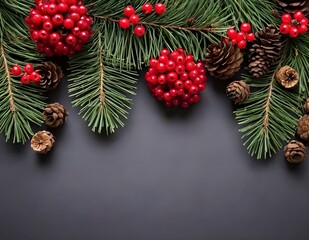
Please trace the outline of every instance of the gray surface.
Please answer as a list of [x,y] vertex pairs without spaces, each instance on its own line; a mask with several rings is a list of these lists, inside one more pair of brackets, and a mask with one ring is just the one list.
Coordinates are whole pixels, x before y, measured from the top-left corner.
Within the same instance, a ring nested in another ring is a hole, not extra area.
[[292,168],[285,163],[282,152],[270,161],[257,161],[249,157],[240,139],[240,134],[232,113],[232,106],[227,98],[211,83],[201,103],[184,113],[173,114],[168,112],[150,96],[143,81],[139,83],[138,95],[134,100],[134,107],[124,129],[120,129],[117,134],[108,138],[91,133],[81,118],[77,116],[78,109],[71,109],[66,91],[66,83],[62,82],[62,89],[54,97],[65,105],[70,113],[67,124],[56,132],[57,140],[55,150],[43,160],[31,151],[28,144],[25,148],[5,143],[2,135],[0,143],[1,154],[0,165],[0,240],[98,240],[234,240],[275,240],[309,240],[309,234],[309,176],[308,161],[298,168]]

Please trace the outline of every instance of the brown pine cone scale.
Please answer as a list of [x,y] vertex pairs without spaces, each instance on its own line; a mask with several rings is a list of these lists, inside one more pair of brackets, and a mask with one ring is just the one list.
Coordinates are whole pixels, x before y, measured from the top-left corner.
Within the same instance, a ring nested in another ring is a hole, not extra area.
[[41,79],[39,83],[39,86],[44,89],[51,90],[55,89],[58,85],[60,81],[63,77],[63,73],[61,67],[54,63],[50,61],[46,62],[44,62],[40,65],[35,68],[35,71],[39,73],[41,75]]
[[302,139],[306,141],[309,141],[309,114],[307,114],[303,116],[299,119],[298,123],[297,132],[297,133],[301,138]]
[[229,98],[236,104],[242,103],[248,99],[250,92],[250,87],[244,81],[240,80],[241,81],[235,81],[231,83],[227,86],[226,93]]
[[281,8],[286,12],[288,13],[292,13],[299,10],[303,12],[304,14],[304,15],[308,16],[309,12],[309,1],[307,0],[276,0],[276,1]]
[[298,84],[299,80],[299,76],[295,69],[292,68],[288,66],[283,66],[285,67],[280,68],[278,72],[276,74],[276,78],[277,80],[283,87],[288,88],[292,88]]
[[56,103],[48,104],[44,110],[43,115],[44,120],[46,125],[53,128],[59,127],[59,126],[63,125],[67,118],[68,114],[68,113],[64,107],[64,106],[57,102]]
[[45,154],[51,150],[55,141],[54,138],[53,134],[47,131],[39,131],[32,137],[31,142],[31,146],[34,151],[41,154]]

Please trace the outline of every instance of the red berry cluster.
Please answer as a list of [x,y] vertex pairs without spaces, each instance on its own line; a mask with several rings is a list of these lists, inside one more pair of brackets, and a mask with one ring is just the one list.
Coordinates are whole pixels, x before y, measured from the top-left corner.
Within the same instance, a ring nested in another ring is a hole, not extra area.
[[281,18],[282,22],[280,29],[281,34],[285,35],[289,35],[292,38],[296,38],[300,35],[306,33],[308,30],[308,18],[306,18],[302,12],[303,11],[296,11],[295,13],[294,11],[293,17],[289,14],[283,14]]
[[162,50],[158,59],[154,58],[150,59],[150,66],[145,76],[149,88],[154,96],[160,101],[164,101],[167,107],[180,106],[183,108],[187,108],[192,104],[200,102],[200,95],[201,91],[205,90],[207,80],[205,67],[202,61],[195,62],[192,54],[185,54],[183,49],[180,48],[170,53],[166,48]]
[[71,55],[80,50],[85,43],[89,40],[92,33],[91,26],[93,21],[91,17],[87,15],[87,9],[85,5],[83,5],[81,1],[75,0],[35,0],[36,6],[30,10],[30,14],[24,19],[30,30],[30,36],[33,41],[36,42],[38,51],[50,57],[56,55],[60,56],[63,55]]
[[15,76],[21,76],[21,83],[24,84],[29,84],[32,80],[32,82],[36,83],[40,82],[41,78],[41,76],[39,73],[35,72],[32,64],[25,64],[24,69],[24,73],[22,73],[22,71],[21,67],[17,64],[14,64],[10,70],[11,74]]
[[254,33],[251,32],[251,27],[250,23],[242,23],[240,29],[242,31],[238,32],[237,31],[237,30],[233,28],[228,29],[227,34],[227,35],[229,39],[224,39],[224,40],[227,44],[229,41],[233,44],[232,45],[238,44],[236,45],[241,49],[242,49],[246,48],[247,42],[247,41],[251,42],[254,41],[255,37]]
[[[128,29],[131,25],[131,24],[135,25],[139,23],[140,19],[138,15],[136,13],[135,15],[135,10],[132,6],[128,6],[124,9],[124,13],[126,17],[127,18],[121,18],[119,21],[119,26],[123,29]],[[143,37],[146,31],[145,27],[141,25],[137,25],[134,29],[134,34],[138,37]],[[162,3],[157,3],[155,6],[155,12],[159,15],[163,14],[166,10],[166,6]],[[142,10],[145,15],[152,13],[153,9],[153,7],[150,3],[146,3],[142,6]]]

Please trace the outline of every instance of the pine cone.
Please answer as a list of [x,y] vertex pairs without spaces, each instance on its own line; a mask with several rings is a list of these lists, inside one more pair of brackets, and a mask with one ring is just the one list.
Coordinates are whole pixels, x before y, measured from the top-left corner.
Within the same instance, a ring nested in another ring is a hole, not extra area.
[[207,49],[205,57],[205,65],[206,69],[210,72],[210,75],[214,78],[222,80],[226,80],[232,78],[240,69],[241,65],[243,61],[243,54],[237,46],[233,46],[229,43],[221,42],[217,44],[211,44]]
[[284,11],[288,13],[293,13],[294,11],[301,10],[304,14],[304,15],[308,16],[309,12],[309,1],[307,0],[276,0],[276,1],[280,7],[281,6]]
[[236,104],[242,103],[248,99],[250,92],[250,87],[244,81],[240,80],[241,81],[235,81],[231,83],[227,86],[226,93],[229,98]]
[[297,133],[301,138],[302,139],[306,141],[308,141],[309,139],[309,114],[308,114],[304,115],[304,116],[300,118],[298,122]]
[[33,150],[41,154],[45,154],[51,150],[55,141],[54,138],[53,134],[47,131],[39,131],[32,137],[31,142],[31,146]]
[[307,152],[306,146],[302,143],[296,140],[292,140],[286,145],[284,149],[286,158],[289,163],[296,164],[303,162],[305,160]]
[[250,72],[254,77],[259,78],[267,73],[272,63],[279,57],[281,48],[280,33],[276,28],[270,25],[267,28],[256,33],[256,38],[253,42],[252,46],[249,50],[250,54],[249,55],[249,65],[248,67]]
[[304,109],[308,114],[309,112],[309,98],[307,98],[305,103],[304,105]]
[[48,126],[54,128],[58,127],[64,124],[68,115],[68,113],[65,109],[64,106],[57,102],[56,103],[48,104],[44,110],[43,115],[45,123]]
[[60,81],[63,77],[63,73],[61,67],[54,63],[50,61],[46,62],[43,62],[42,65],[40,65],[35,68],[36,72],[37,72],[41,75],[41,79],[39,85],[43,88],[49,90],[55,89],[58,85]]
[[278,72],[276,74],[276,78],[277,80],[283,87],[288,88],[292,88],[297,85],[297,84],[299,81],[299,76],[295,69],[292,68],[288,66],[283,66],[285,67],[280,68]]

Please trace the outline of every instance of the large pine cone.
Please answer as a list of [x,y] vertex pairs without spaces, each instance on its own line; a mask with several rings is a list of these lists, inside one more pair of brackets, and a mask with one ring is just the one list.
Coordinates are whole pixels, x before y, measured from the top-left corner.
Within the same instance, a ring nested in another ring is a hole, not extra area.
[[45,123],[48,126],[54,128],[58,127],[64,124],[68,115],[68,113],[65,109],[64,106],[57,102],[55,103],[54,103],[47,105],[45,109],[44,108],[43,116]]
[[286,159],[289,163],[296,164],[303,162],[305,160],[307,152],[306,146],[302,143],[296,140],[292,140],[285,146],[284,150]]
[[55,141],[54,138],[53,134],[47,131],[39,131],[32,137],[31,142],[31,146],[33,150],[41,154],[45,154],[51,150]]
[[241,81],[235,81],[231,83],[227,86],[226,93],[229,98],[236,104],[242,103],[248,99],[250,92],[250,87],[244,81],[240,80]]
[[46,62],[43,62],[42,65],[40,65],[35,68],[36,72],[37,72],[41,75],[41,79],[39,85],[40,86],[45,89],[50,90],[51,90],[55,89],[58,85],[60,81],[63,77],[63,73],[61,67],[54,63],[50,61]]
[[309,141],[309,114],[307,114],[305,115],[299,119],[298,123],[297,132],[297,133],[301,138],[302,139],[306,141]]
[[294,11],[301,10],[307,17],[309,13],[309,1],[307,0],[276,0],[277,4],[281,6],[284,11],[288,13],[293,13]]
[[259,78],[267,73],[272,63],[280,56],[281,45],[280,36],[280,32],[276,28],[272,26],[268,26],[267,28],[260,31],[256,33],[256,38],[253,43],[253,44],[249,50],[250,54],[249,55],[249,65],[248,67],[250,72],[254,77]]
[[280,68],[278,72],[276,74],[276,78],[277,80],[283,87],[288,88],[292,88],[297,85],[297,84],[299,81],[299,76],[295,69],[292,68],[288,66],[283,66],[285,67]]
[[211,44],[207,49],[205,57],[205,68],[209,71],[211,76],[216,79],[225,80],[232,78],[240,69],[241,65],[243,61],[243,54],[237,46],[233,46],[229,43],[221,42],[217,44]]

